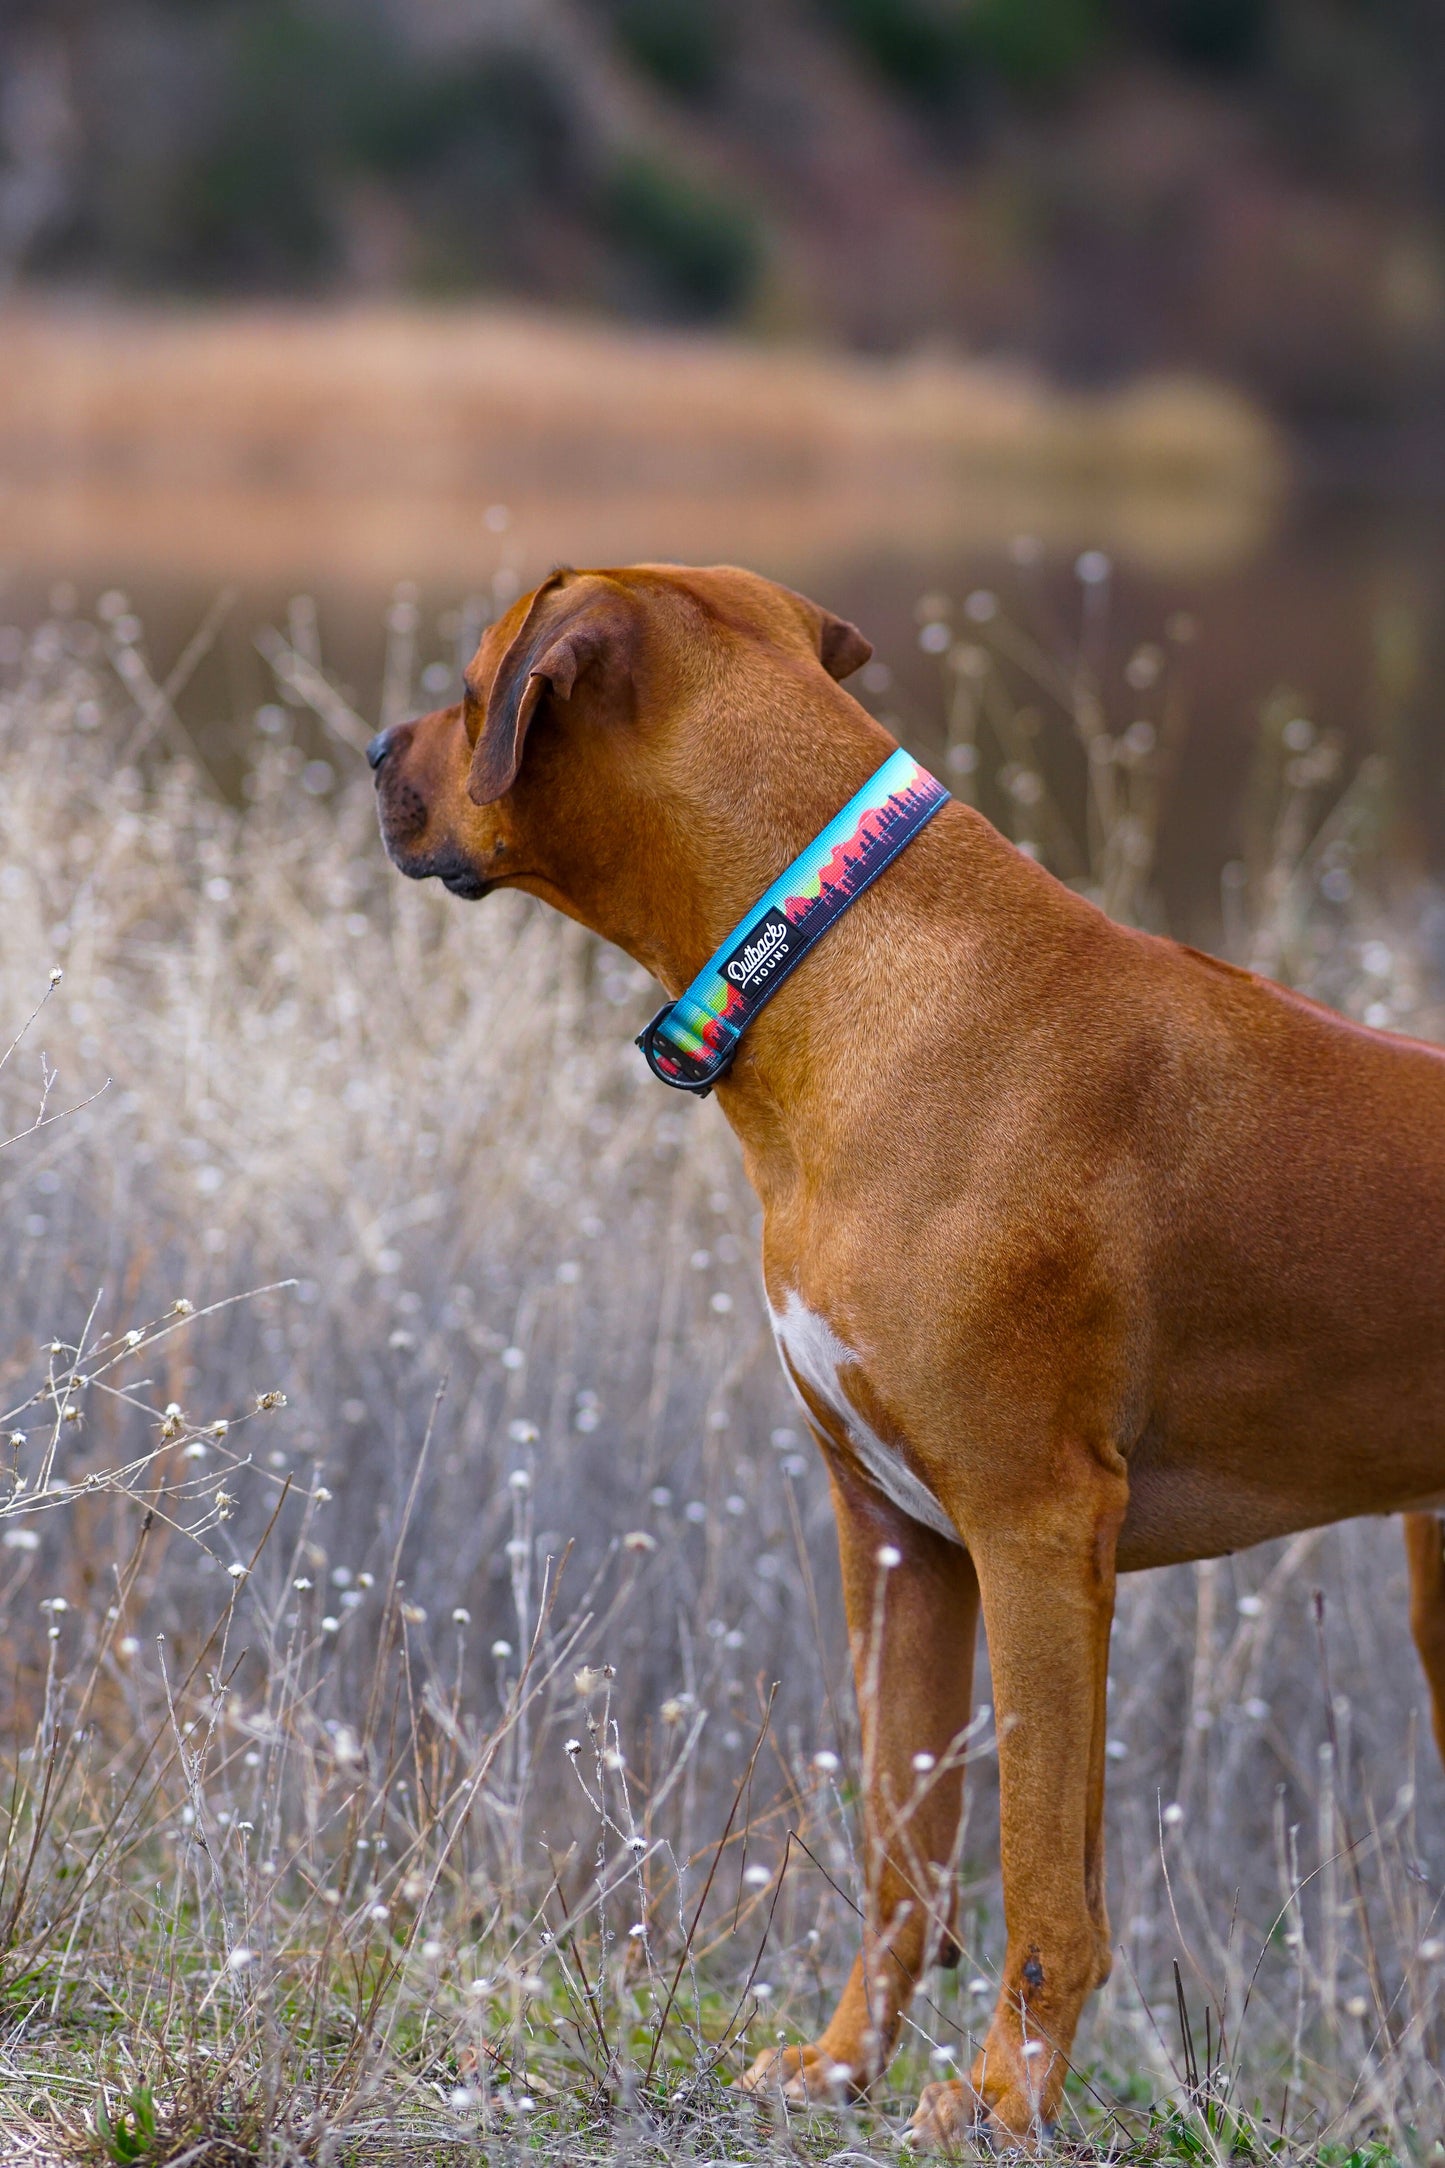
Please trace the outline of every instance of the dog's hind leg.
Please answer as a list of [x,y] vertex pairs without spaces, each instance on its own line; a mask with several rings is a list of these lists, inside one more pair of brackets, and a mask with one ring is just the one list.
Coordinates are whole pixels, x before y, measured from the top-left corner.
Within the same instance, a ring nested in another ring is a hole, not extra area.
[[954,1876],[963,1805],[963,1737],[969,1724],[979,1595],[969,1553],[911,1518],[860,1478],[841,1457],[831,1463],[846,1608],[862,1732],[866,1852],[866,1901],[862,1945],[834,2014],[815,2043],[763,2051],[741,2082],[751,2091],[779,2087],[792,2100],[862,2093],[879,2075],[892,2054],[913,1989],[929,1964],[953,1957]]
[[1430,1688],[1434,1734],[1441,1757],[1445,1762],[1445,1526],[1434,1513],[1414,1513],[1403,1516],[1404,1537],[1410,1580],[1410,1620],[1412,1635]]

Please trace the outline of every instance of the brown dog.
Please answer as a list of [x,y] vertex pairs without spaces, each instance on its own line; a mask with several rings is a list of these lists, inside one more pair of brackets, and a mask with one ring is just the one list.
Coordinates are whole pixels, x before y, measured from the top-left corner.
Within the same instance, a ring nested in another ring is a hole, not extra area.
[[[1013,849],[972,809],[950,802],[843,918],[753,1024],[718,1094],[764,1209],[763,1270],[782,1355],[829,1465],[863,1724],[871,1864],[865,1945],[820,2040],[761,2058],[745,2081],[802,2096],[879,2074],[920,1970],[947,1940],[977,1616],[982,1603],[997,1707],[1007,1948],[1000,1998],[970,2082],[929,2086],[913,2129],[949,2142],[985,2113],[1003,2134],[1035,2134],[1055,2111],[1082,2001],[1111,1968],[1102,1837],[1106,1670],[1116,1572],[1211,1556],[1344,1517],[1406,1508],[1414,1627],[1445,1749],[1445,1568],[1435,1508],[1445,1493],[1445,1055],[1369,1030],[1208,956],[1119,927]],[[675,998],[749,907],[893,750],[891,738],[836,684],[871,652],[857,630],[787,590],[735,569],[557,572],[487,633],[459,704],[388,731],[373,744],[383,835],[398,868],[472,898],[504,885],[538,895],[630,952]]]

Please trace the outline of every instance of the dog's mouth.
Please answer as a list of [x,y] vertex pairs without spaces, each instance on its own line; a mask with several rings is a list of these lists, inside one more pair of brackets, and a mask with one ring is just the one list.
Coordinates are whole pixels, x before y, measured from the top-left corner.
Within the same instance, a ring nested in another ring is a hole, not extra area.
[[498,883],[481,872],[455,839],[443,839],[429,848],[418,848],[431,819],[424,798],[407,780],[392,775],[388,766],[377,772],[378,815],[383,844],[394,866],[407,878],[419,881],[437,878],[450,894],[468,902],[482,899]]
[[449,893],[465,900],[478,900],[486,895],[494,884],[467,868],[439,872],[437,876]]
[[455,847],[445,846],[423,854],[413,854],[400,847],[384,833],[383,838],[388,854],[397,870],[410,880],[421,881],[435,878],[453,895],[463,900],[472,901],[482,899],[497,883],[483,876]]

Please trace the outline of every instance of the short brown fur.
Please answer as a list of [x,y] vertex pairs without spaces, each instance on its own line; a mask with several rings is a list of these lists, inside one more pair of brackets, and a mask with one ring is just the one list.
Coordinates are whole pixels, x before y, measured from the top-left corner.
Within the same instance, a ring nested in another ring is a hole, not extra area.
[[[1415,1631],[1445,1751],[1445,1555],[1433,1510],[1445,1492],[1445,1055],[1360,1027],[1251,975],[1115,924],[1012,848],[972,809],[950,802],[750,1027],[718,1095],[764,1209],[763,1271],[775,1312],[796,1295],[857,1357],[842,1373],[847,1398],[944,1507],[955,1543],[892,1504],[862,1468],[834,1408],[802,1388],[832,1482],[864,1735],[870,1851],[864,1944],[834,2016],[816,2043],[762,2056],[743,2082],[806,2094],[870,2083],[886,2063],[919,1971],[947,1945],[962,1782],[948,1755],[969,1721],[976,1618],[988,1631],[999,1739],[1007,1953],[988,2040],[967,2081],[928,2086],[913,2123],[919,2137],[948,2144],[983,2114],[1000,2133],[1036,2137],[1054,2115],[1082,2002],[1111,1967],[1102,1842],[1106,1671],[1116,1572],[1207,1556],[1343,1517],[1405,1509]],[[835,681],[868,655],[862,635],[801,597],[741,570],[643,566],[556,576],[487,632],[461,702],[389,733],[378,775],[383,834],[400,870],[472,895],[519,886],[624,947],[676,996],[755,899],[888,755],[894,742]],[[920,1781],[918,1754],[934,1754],[943,1772]],[[880,1577],[882,1545],[902,1562]]]

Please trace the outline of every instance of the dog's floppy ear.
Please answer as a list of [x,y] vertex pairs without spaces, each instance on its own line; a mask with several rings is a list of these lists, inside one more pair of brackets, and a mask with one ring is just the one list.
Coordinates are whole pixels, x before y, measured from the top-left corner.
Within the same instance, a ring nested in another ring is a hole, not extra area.
[[854,624],[841,618],[795,590],[785,589],[785,593],[800,606],[808,621],[822,665],[835,680],[842,680],[866,663],[873,654],[873,645]]
[[873,645],[854,624],[824,610],[819,610],[821,621],[819,639],[820,658],[825,668],[834,679],[843,680],[868,661],[873,653]]
[[468,776],[468,796],[479,807],[492,803],[512,787],[520,767],[526,734],[542,698],[549,693],[565,702],[583,676],[625,676],[629,665],[635,612],[622,588],[610,582],[587,580],[567,585],[575,576],[564,570],[553,573],[537,590],[523,622],[500,661],[491,685]]

